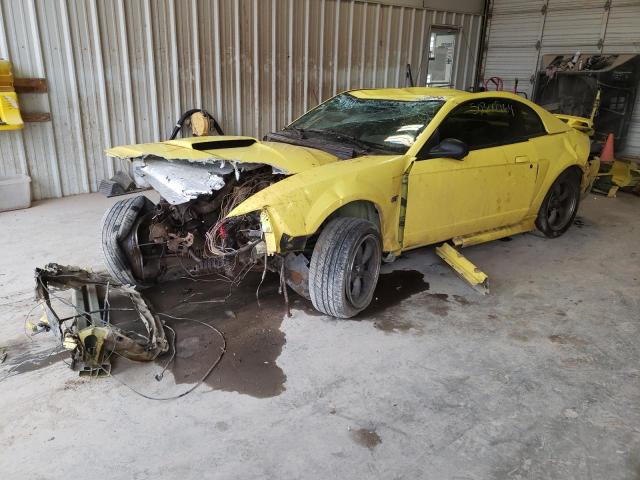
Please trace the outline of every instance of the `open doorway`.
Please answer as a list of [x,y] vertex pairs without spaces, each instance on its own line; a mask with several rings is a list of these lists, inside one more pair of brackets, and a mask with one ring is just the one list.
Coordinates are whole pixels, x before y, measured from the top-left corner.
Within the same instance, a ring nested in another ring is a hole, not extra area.
[[452,82],[458,32],[457,27],[443,26],[433,26],[430,31],[428,65],[426,83],[431,86],[451,86]]

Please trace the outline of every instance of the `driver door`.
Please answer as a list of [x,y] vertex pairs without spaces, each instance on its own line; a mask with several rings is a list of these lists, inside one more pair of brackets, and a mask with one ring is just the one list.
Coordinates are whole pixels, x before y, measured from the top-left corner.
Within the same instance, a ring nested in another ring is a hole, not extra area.
[[537,171],[536,151],[531,143],[522,136],[519,126],[519,111],[514,101],[497,98],[468,102],[456,108],[443,121],[417,158],[427,158],[426,152],[445,138],[456,138],[465,142],[471,151],[464,159],[437,158],[415,159],[412,164],[409,175],[403,249],[408,249],[443,241],[451,238],[518,223],[527,212],[533,196]]

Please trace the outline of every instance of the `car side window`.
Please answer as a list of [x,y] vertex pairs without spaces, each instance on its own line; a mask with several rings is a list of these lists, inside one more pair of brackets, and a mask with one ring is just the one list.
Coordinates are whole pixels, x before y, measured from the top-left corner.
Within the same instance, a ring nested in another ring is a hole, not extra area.
[[442,122],[434,136],[434,140],[440,141],[447,138],[455,138],[461,140],[467,144],[470,150],[474,150],[525,141],[528,138],[546,133],[543,125],[537,114],[528,106],[511,100],[499,98],[489,98],[465,103],[458,107]]
[[522,136],[528,138],[543,135],[547,133],[541,120],[537,113],[533,109],[526,105],[518,103],[517,107],[520,126],[522,130]]

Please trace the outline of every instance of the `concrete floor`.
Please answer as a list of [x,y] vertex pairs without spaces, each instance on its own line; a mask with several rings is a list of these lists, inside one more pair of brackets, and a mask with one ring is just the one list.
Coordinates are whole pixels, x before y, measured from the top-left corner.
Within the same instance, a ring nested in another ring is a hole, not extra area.
[[582,204],[579,223],[560,239],[549,240],[530,234],[467,249],[465,253],[491,277],[492,294],[483,298],[470,289],[428,249],[421,249],[384,268],[383,286],[372,309],[354,320],[340,321],[314,314],[303,300],[293,304],[293,317],[285,317],[281,300],[268,284],[261,309],[257,308],[252,285],[225,305],[192,303],[212,295],[213,284],[181,281],[163,285],[150,294],[156,306],[168,313],[206,320],[224,331],[230,350],[205,384],[179,401],[156,402],[139,397],[120,382],[152,395],[174,394],[188,388],[217,354],[220,342],[207,328],[186,321],[173,323],[179,328],[178,361],[161,383],[152,378],[161,366],[114,364],[115,378],[85,380],[66,367],[51,335],[24,336],[22,323],[32,306],[33,268],[51,261],[100,268],[96,245],[98,220],[112,200],[92,194],[37,203],[32,209],[0,214],[3,250],[0,260],[0,346],[7,346],[8,357],[0,369],[0,477],[8,479],[66,478],[81,471],[84,478],[140,479],[178,478],[307,479],[419,478],[438,479],[640,479],[640,288],[640,198],[622,194],[617,198],[590,197]]

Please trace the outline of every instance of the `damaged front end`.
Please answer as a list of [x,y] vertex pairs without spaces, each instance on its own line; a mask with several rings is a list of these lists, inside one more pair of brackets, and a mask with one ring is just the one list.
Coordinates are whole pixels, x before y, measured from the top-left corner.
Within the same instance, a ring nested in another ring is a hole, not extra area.
[[[306,283],[308,260],[290,252],[286,258],[277,253],[269,243],[268,217],[264,209],[236,215],[229,214],[250,197],[287,177],[288,173],[270,164],[214,158],[199,158],[171,159],[147,153],[133,160],[134,174],[160,194],[161,200],[155,205],[144,197],[124,200],[115,204],[104,216],[102,230],[103,251],[109,272],[122,283],[143,286],[183,276],[195,277],[213,274],[220,274],[233,285],[238,284],[250,270],[278,272],[295,291],[308,298],[308,287]],[[194,149],[197,154],[205,153]]]
[[[53,263],[35,270],[36,298],[42,304],[45,314],[41,327],[54,333],[71,354],[71,368],[79,371],[81,375],[100,376],[109,374],[111,370],[110,358],[113,354],[135,361],[151,361],[169,350],[163,323],[153,312],[141,294],[132,287],[115,284],[111,277],[77,268]],[[127,320],[115,323],[109,314],[114,311],[124,311],[132,313]],[[61,293],[69,290],[71,296]],[[64,310],[66,315],[58,313]]]
[[137,227],[144,229],[139,238],[146,238],[156,264],[150,265],[151,271],[161,275],[177,263],[182,271],[190,275],[198,275],[221,272],[230,277],[236,276],[266,253],[259,212],[232,217],[228,217],[229,212],[253,194],[285,177],[268,166],[258,164],[238,165],[224,161],[204,165],[158,159],[138,160],[136,170],[162,197],[149,218]]

